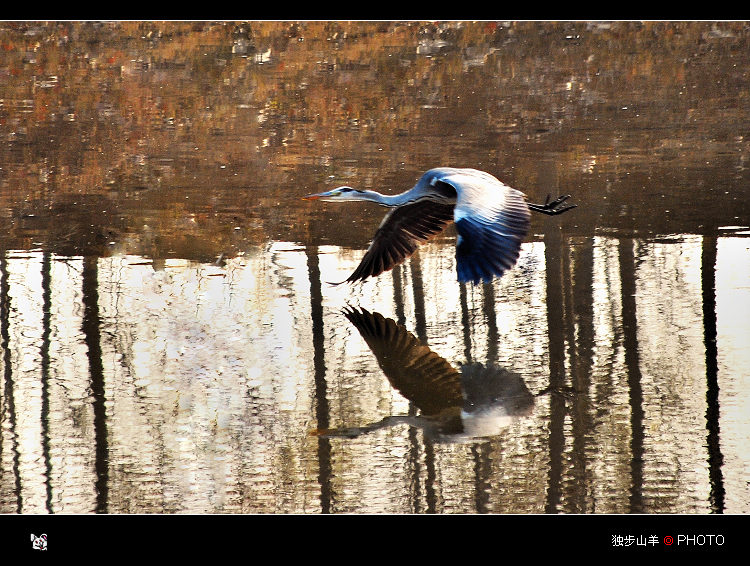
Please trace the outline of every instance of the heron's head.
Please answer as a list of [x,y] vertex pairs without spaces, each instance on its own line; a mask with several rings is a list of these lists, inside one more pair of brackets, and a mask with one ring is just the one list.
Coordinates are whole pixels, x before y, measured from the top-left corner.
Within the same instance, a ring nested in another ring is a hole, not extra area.
[[348,186],[342,186],[328,191],[315,194],[310,194],[301,198],[304,200],[310,200],[333,201],[339,202],[344,201],[356,201],[365,200],[365,192],[353,188]]

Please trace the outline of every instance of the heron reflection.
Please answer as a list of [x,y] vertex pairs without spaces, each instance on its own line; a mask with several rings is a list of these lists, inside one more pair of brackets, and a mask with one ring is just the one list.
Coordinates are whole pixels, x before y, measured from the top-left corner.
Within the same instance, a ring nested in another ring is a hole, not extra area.
[[464,364],[458,370],[395,321],[375,312],[349,307],[343,310],[346,318],[355,326],[374,354],[380,367],[392,386],[418,409],[419,415],[392,415],[378,422],[362,426],[322,430],[317,433],[331,437],[356,437],[375,430],[404,423],[423,429],[433,440],[457,442],[496,435],[518,418],[531,414],[535,403],[535,396],[531,393],[520,375],[493,365],[487,366],[477,363]]
[[346,186],[302,197],[306,200],[338,201],[370,201],[392,209],[384,218],[359,265],[346,281],[353,282],[376,276],[403,262],[416,251],[417,247],[443,231],[453,221],[458,234],[456,244],[456,268],[459,282],[486,283],[513,267],[518,260],[521,244],[530,227],[530,210],[554,216],[576,207],[565,203],[569,195],[541,204],[527,204],[525,194],[506,185],[490,174],[476,169],[441,167],[429,170],[421,176],[414,187],[398,195],[386,195],[370,190],[359,190]]

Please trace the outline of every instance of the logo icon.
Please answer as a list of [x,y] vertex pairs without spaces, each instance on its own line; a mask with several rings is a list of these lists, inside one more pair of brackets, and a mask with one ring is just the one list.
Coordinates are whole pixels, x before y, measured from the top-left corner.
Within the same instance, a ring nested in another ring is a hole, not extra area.
[[47,550],[47,534],[42,534],[37,537],[33,534],[31,534],[31,538],[32,544],[33,549],[45,551]]

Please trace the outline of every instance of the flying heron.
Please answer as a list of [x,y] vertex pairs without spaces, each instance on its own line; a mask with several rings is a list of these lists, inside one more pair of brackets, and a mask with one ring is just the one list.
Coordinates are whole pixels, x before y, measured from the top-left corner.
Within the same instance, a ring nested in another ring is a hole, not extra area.
[[506,185],[490,174],[475,169],[442,167],[429,170],[421,176],[414,187],[398,195],[386,195],[370,190],[358,190],[348,186],[342,186],[325,192],[303,196],[304,200],[341,201],[370,201],[392,209],[384,218],[359,265],[345,282],[354,282],[376,276],[400,264],[415,252],[418,246],[443,231],[451,221],[455,222],[457,233],[456,252],[458,281],[489,282],[514,266],[519,256],[521,242],[529,230],[531,210],[550,215],[561,214],[577,205],[564,204],[570,195],[562,196],[550,202],[549,195],[544,204],[528,204],[523,193]]

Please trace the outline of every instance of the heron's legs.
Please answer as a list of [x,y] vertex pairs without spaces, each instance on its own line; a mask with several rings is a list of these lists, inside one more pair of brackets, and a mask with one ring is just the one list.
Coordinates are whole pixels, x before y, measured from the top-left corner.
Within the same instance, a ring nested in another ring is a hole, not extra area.
[[571,195],[567,195],[561,196],[550,202],[550,195],[548,195],[543,205],[537,204],[528,204],[530,209],[539,212],[549,215],[557,215],[578,206],[576,204],[561,206]]

